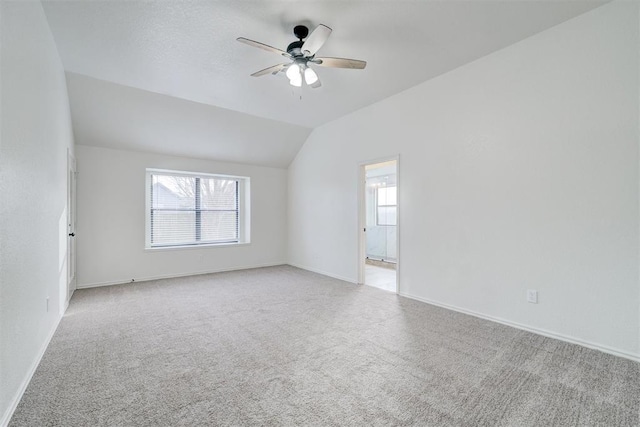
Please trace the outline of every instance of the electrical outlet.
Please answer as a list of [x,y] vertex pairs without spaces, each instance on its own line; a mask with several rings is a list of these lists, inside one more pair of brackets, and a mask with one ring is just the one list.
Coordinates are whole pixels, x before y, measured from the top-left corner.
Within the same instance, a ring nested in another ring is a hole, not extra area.
[[538,294],[537,290],[533,290],[529,289],[528,291],[527,289],[527,301],[530,303],[538,304]]

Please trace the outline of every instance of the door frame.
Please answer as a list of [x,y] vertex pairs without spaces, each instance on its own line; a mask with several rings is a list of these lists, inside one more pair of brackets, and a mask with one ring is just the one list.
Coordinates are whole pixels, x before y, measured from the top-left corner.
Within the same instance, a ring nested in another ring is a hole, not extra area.
[[70,236],[72,232],[75,236],[77,222],[77,169],[76,160],[70,150],[68,150],[67,163],[67,275],[66,279],[67,285],[66,289],[67,293],[66,298],[67,305],[70,300],[73,293],[76,289],[77,283],[77,267],[76,263],[77,257],[77,249],[74,236]]
[[397,194],[396,253],[396,286],[395,293],[400,294],[400,267],[401,263],[400,244],[400,229],[401,223],[400,218],[401,204],[400,187],[401,183],[400,164],[400,154],[393,156],[378,158],[365,161],[358,164],[358,222],[357,235],[358,243],[357,259],[358,271],[358,284],[365,284],[366,245],[366,232],[364,231],[366,227],[366,166],[385,162],[396,161],[396,185],[398,189]]

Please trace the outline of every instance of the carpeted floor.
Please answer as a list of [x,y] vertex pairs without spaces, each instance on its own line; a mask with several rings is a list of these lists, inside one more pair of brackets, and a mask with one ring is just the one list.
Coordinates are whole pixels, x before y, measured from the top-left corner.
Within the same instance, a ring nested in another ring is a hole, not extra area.
[[316,425],[571,426],[575,425],[632,426],[640,425],[640,364],[627,360],[396,296],[375,288],[354,285],[291,267],[282,266],[77,291],[11,422],[10,426],[185,426],[208,425]]

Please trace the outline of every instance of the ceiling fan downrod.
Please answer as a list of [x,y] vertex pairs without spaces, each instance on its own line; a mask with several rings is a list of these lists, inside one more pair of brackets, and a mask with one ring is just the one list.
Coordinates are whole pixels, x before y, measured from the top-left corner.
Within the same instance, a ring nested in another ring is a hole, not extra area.
[[304,44],[303,40],[308,36],[309,31],[308,27],[303,25],[299,25],[294,28],[293,33],[299,40],[293,42],[289,44],[287,48],[287,52],[294,58],[303,56],[302,47]]

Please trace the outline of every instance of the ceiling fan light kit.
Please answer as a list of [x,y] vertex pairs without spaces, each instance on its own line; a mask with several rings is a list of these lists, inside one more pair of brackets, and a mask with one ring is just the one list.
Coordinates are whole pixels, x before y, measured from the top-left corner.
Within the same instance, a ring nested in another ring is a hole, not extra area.
[[299,39],[289,44],[286,51],[281,50],[265,44],[241,37],[236,40],[248,45],[279,54],[291,60],[291,63],[278,64],[256,72],[250,76],[258,77],[270,74],[275,75],[281,72],[285,72],[290,84],[295,87],[302,87],[303,82],[311,88],[317,88],[322,85],[317,74],[308,64],[312,64],[325,67],[355,69],[365,69],[366,61],[342,58],[315,58],[316,53],[324,44],[333,30],[325,25],[319,24],[310,35],[307,26],[299,25],[294,28],[294,35]]
[[313,69],[311,68],[306,68],[304,71],[304,75],[306,84],[311,86],[316,83],[319,79],[317,75]]

